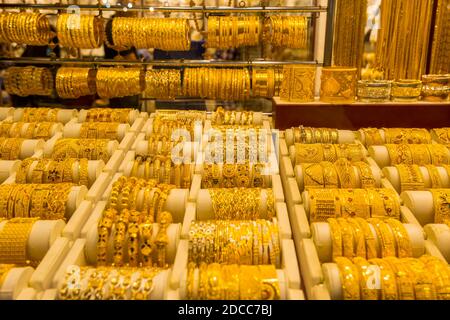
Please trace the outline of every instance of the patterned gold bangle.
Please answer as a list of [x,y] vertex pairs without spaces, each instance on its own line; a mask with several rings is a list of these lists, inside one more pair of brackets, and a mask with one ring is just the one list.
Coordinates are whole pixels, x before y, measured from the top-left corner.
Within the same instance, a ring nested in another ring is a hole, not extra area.
[[414,290],[415,292],[416,300],[436,300],[437,295],[435,286],[433,282],[433,278],[432,276],[425,267],[425,265],[422,260],[418,259],[410,258],[404,258],[405,265],[412,270],[414,280],[415,280]]
[[381,244],[381,255],[383,258],[391,256],[397,256],[396,251],[394,234],[391,231],[387,224],[379,219],[375,218],[372,218],[367,221],[374,226],[379,240]]
[[324,158],[324,150],[321,144],[295,144],[295,164],[298,165],[304,163],[317,163],[327,159]]
[[394,235],[395,240],[397,249],[397,257],[402,258],[412,257],[413,255],[411,241],[408,233],[405,227],[399,220],[393,219],[387,219],[386,222],[391,228]]
[[446,165],[450,164],[450,153],[449,149],[445,146],[440,144],[430,144],[425,146],[427,147],[431,158],[431,162],[428,164],[439,165]]
[[28,158],[24,160],[23,160],[19,169],[16,174],[16,183],[27,183],[27,180],[28,172],[32,163],[37,160],[39,160],[36,158]]
[[360,283],[358,270],[354,264],[347,258],[343,257],[339,257],[334,259],[335,263],[336,263],[339,270],[340,278],[342,287],[343,295],[344,300],[360,300]]
[[446,220],[450,220],[450,189],[431,189],[430,191],[433,197],[434,215],[434,223],[445,223]]
[[389,144],[385,145],[385,146],[388,151],[388,152],[390,159],[390,163],[391,165],[402,164],[409,164],[409,165],[413,164],[413,157],[409,145],[402,144],[398,145]]
[[430,177],[431,181],[431,187],[435,189],[444,187],[440,173],[438,169],[435,165],[428,165],[424,166],[426,167]]
[[354,257],[353,262],[358,270],[361,292],[361,300],[378,300],[379,298],[378,292],[375,288],[371,287],[375,273],[371,264],[364,258],[358,257]]
[[338,218],[337,220],[340,228],[341,230],[342,237],[343,251],[343,256],[348,258],[351,259],[355,256],[354,249],[353,233],[351,227],[345,218]]
[[369,263],[379,267],[380,272],[381,290],[381,300],[398,300],[398,295],[397,286],[395,274],[391,267],[389,263],[383,259],[369,259]]
[[375,128],[365,128],[361,129],[364,134],[365,140],[365,144],[367,147],[375,145],[383,145],[385,142],[381,136],[380,131],[379,129]]
[[358,161],[360,162],[354,162],[353,165],[356,166],[359,171],[359,174],[361,183],[361,187],[364,189],[372,188],[376,188],[376,182],[372,169],[370,165],[364,162]]
[[425,268],[430,272],[430,274],[433,278],[433,282],[436,288],[437,299],[442,300],[448,299],[448,287],[450,284],[450,275],[448,271],[448,264],[437,258],[429,255],[425,255],[419,258],[425,264]]
[[321,165],[320,163],[311,163],[313,164],[307,163],[309,164],[301,164],[304,180],[304,187],[306,191],[310,188],[324,188],[325,186],[322,166]]
[[414,280],[410,271],[404,264],[405,262],[401,259],[392,257],[387,258],[383,259],[388,262],[396,277],[396,281],[398,289],[398,295],[401,300],[415,300],[414,284]]
[[0,231],[0,263],[24,265],[31,263],[35,266],[35,263],[28,260],[27,246],[30,233],[34,223],[39,219],[31,218],[13,218],[6,223]]
[[411,144],[407,146],[409,146],[412,155],[413,163],[414,164],[418,165],[422,165],[431,164],[432,162],[431,153],[429,148],[428,145],[420,144]]
[[358,144],[337,144],[333,145],[336,151],[336,155],[338,159],[340,158],[344,158],[350,161],[362,161],[366,158],[365,157],[363,150],[362,145]]
[[334,163],[334,167],[338,175],[340,184],[340,188],[354,188],[358,187],[356,181],[356,176],[354,168],[351,163],[351,162],[344,158],[340,158]]
[[424,180],[421,171],[417,165],[409,165],[402,164],[398,165],[395,165],[398,171],[400,179],[401,192],[413,190],[425,190],[425,185]]
[[280,291],[280,287],[278,282],[278,278],[275,267],[272,265],[262,265],[258,266],[260,274],[261,282],[261,300],[279,300],[281,296]]
[[352,234],[353,240],[356,244],[354,245],[356,257],[362,257],[366,258],[367,256],[365,235],[363,230],[356,219],[354,218],[349,218],[348,217],[347,222],[350,226]]
[[364,235],[366,251],[367,259],[377,258],[376,239],[369,224],[365,219],[359,218],[355,218],[361,228],[362,231]]
[[[241,265],[239,270],[240,286],[240,299],[245,300],[261,300],[262,296],[262,288],[260,274],[257,266],[247,266]],[[242,279],[246,279],[246,281],[242,281]]]
[[333,218],[341,216],[341,208],[339,202],[339,196],[337,191],[332,189],[309,189],[310,211],[310,223],[315,222],[325,222],[329,218]]
[[358,216],[364,218],[370,218],[370,207],[367,195],[367,192],[363,189],[340,189],[338,190],[341,208],[341,213],[342,217],[349,218]]
[[332,255],[333,259],[344,256],[343,255],[343,244],[342,237],[341,228],[336,218],[331,218],[327,220],[327,221],[329,225],[331,234],[332,244]]
[[319,164],[321,164],[324,182],[324,187],[327,188],[338,188],[339,186],[339,178],[333,163],[324,161]]

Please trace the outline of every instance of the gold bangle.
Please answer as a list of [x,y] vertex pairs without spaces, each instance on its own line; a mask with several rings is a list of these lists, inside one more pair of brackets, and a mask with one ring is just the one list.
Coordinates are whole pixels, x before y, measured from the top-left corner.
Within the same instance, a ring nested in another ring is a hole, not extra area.
[[341,208],[339,202],[339,196],[336,190],[330,189],[309,189],[310,211],[310,223],[315,222],[325,222],[329,218],[333,218],[341,216]]
[[363,189],[338,189],[339,196],[341,209],[341,213],[342,217],[347,217],[351,218],[356,216],[364,218],[370,218],[370,207],[367,195],[367,192]]
[[450,204],[450,194],[449,189],[431,189],[430,191],[433,197],[434,215],[434,223],[445,223],[446,220],[450,220],[450,212],[449,208]]
[[402,300],[415,300],[414,284],[414,280],[410,271],[404,264],[404,260],[392,257],[389,257],[385,259],[389,264],[395,274],[398,291],[399,298]]
[[353,237],[353,232],[351,228],[351,227],[345,218],[338,218],[337,221],[339,225],[341,232],[342,236],[343,252],[343,256],[348,258],[351,259],[355,256],[354,250]]
[[404,258],[403,260],[406,266],[411,269],[413,273],[413,277],[415,281],[414,289],[416,300],[436,300],[437,295],[432,275],[429,273],[423,261],[419,259],[409,258]]
[[411,144],[407,146],[409,146],[412,156],[413,164],[419,165],[423,165],[430,164],[432,163],[431,153],[432,154],[428,145],[416,144]]
[[439,259],[435,257],[427,255],[425,255],[419,258],[425,264],[425,268],[430,272],[430,274],[433,278],[433,282],[436,288],[437,299],[442,300],[448,299],[448,287],[450,283],[450,276],[448,272],[448,264]]
[[356,257],[361,257],[366,258],[367,256],[365,233],[363,229],[355,218],[348,218],[347,221],[351,228],[352,234],[355,244],[355,249]]
[[354,264],[347,258],[343,257],[339,257],[334,259],[334,260],[338,267],[340,276],[343,294],[343,300],[360,300],[360,283],[358,270]]
[[367,221],[374,226],[379,240],[381,244],[381,256],[382,258],[393,256],[393,257],[397,256],[396,251],[394,234],[391,231],[387,224],[379,219],[375,218],[371,218]]
[[327,221],[329,225],[331,234],[332,244],[332,254],[333,260],[338,257],[342,257],[343,255],[343,246],[341,228],[336,218],[331,218],[327,220]]
[[401,192],[415,190],[425,190],[425,185],[424,180],[421,171],[417,165],[409,165],[402,164],[398,165],[395,165],[399,173],[400,181]]
[[405,227],[399,220],[393,219],[387,219],[386,222],[390,227],[394,235],[395,240],[397,249],[397,257],[402,258],[412,257],[413,255],[411,241],[408,233]]
[[381,291],[381,300],[398,300],[398,295],[396,279],[395,275],[390,265],[386,260],[382,259],[370,259],[368,262],[378,267],[380,271]]
[[334,163],[334,167],[338,175],[340,184],[340,188],[355,188],[357,187],[355,170],[354,169],[351,162],[344,158],[340,158]]
[[307,190],[310,188],[324,188],[325,186],[324,180],[323,169],[321,165],[321,163],[315,163],[309,164],[301,164],[304,180],[304,189]]
[[356,257],[352,260],[355,266],[358,271],[360,284],[361,294],[361,300],[378,300],[379,298],[378,294],[378,290],[372,287],[373,281],[375,274],[373,267],[365,258],[360,257]]
[[0,232],[0,262],[6,264],[13,264],[24,265],[29,264],[36,265],[36,263],[28,260],[27,248],[29,235],[34,224],[38,219],[34,218],[13,218],[5,224]]
[[364,189],[372,188],[376,188],[376,182],[372,169],[370,165],[364,162],[358,161],[360,162],[354,162],[353,164],[359,171],[359,175],[361,183],[361,187]]
[[431,180],[431,188],[437,189],[438,188],[443,188],[443,184],[440,173],[438,169],[435,165],[425,165]]
[[323,176],[324,182],[324,187],[327,188],[338,188],[339,186],[339,178],[333,163],[325,161],[324,161],[320,163],[322,167]]

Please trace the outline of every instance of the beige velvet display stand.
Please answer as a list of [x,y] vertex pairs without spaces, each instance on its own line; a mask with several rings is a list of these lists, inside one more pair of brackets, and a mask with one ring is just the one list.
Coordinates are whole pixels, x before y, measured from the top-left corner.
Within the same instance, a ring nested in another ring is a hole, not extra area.
[[0,160],[0,183],[2,183],[5,181],[19,169],[21,161],[19,160]]

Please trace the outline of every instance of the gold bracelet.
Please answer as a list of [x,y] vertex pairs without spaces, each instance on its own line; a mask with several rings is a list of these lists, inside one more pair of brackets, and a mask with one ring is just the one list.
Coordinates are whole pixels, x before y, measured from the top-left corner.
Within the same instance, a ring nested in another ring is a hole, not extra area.
[[355,170],[354,169],[351,162],[344,158],[340,158],[334,163],[334,167],[338,175],[340,184],[340,188],[355,188],[357,187]]
[[331,234],[332,244],[332,254],[333,260],[338,257],[342,257],[343,255],[343,244],[342,237],[341,228],[336,218],[331,218],[327,220],[327,221],[329,225]]
[[434,215],[434,223],[445,223],[446,220],[450,220],[450,194],[449,189],[431,189],[430,191],[433,197]]
[[353,262],[357,270],[358,270],[360,287],[361,291],[361,300],[379,300],[378,294],[378,290],[370,286],[374,284],[372,280],[375,274],[373,267],[365,258],[359,257],[354,257]]
[[390,227],[394,235],[395,240],[397,249],[397,257],[402,258],[412,257],[413,255],[411,241],[408,233],[405,227],[399,220],[393,219],[387,219],[386,222]]
[[401,192],[415,190],[425,190],[425,185],[423,177],[418,165],[409,165],[401,164],[399,165],[395,165],[399,173],[400,181]]
[[355,218],[349,218],[348,217],[347,222],[350,226],[352,234],[353,240],[355,243],[355,253],[356,257],[362,257],[366,258],[367,256],[366,243],[365,235],[364,231]]
[[379,240],[381,244],[381,256],[382,258],[393,256],[393,257],[397,256],[396,251],[394,234],[391,231],[387,224],[379,219],[375,218],[371,218],[367,221],[374,226]]
[[448,299],[448,286],[450,283],[450,276],[448,272],[448,264],[437,258],[429,255],[425,255],[419,258],[424,264],[426,269],[430,272],[430,274],[433,278],[433,282],[436,288],[437,299],[442,300]]
[[301,164],[304,179],[304,189],[307,190],[310,188],[323,188],[325,187],[323,171],[321,164],[322,163],[311,163],[313,164],[307,163],[309,164]]
[[439,144],[430,144],[425,146],[427,147],[431,158],[431,163],[429,164],[438,165],[446,165],[450,164],[450,155],[449,157],[450,152],[448,148],[446,146]]
[[361,183],[361,187],[364,189],[372,188],[376,188],[376,182],[372,169],[370,165],[364,162],[358,161],[360,162],[354,162],[353,164],[359,171],[359,175]]
[[435,165],[427,165],[425,166],[427,170],[431,180],[431,188],[437,189],[438,188],[443,188],[443,184],[442,179],[440,173],[438,169]]
[[0,232],[0,263],[24,265],[31,263],[35,266],[35,263],[28,260],[27,248],[29,235],[34,224],[38,219],[32,218],[13,218],[5,224]]
[[386,260],[382,259],[369,259],[369,263],[378,267],[380,271],[381,291],[381,300],[398,300],[398,295],[396,279],[395,275],[390,265]]
[[396,281],[398,289],[398,295],[401,300],[415,300],[414,284],[415,284],[414,280],[410,271],[408,267],[405,266],[405,262],[401,259],[392,257],[389,257],[385,259],[389,264],[396,276]]
[[310,223],[315,222],[325,222],[329,218],[333,218],[341,216],[341,210],[339,202],[339,196],[336,190],[328,189],[309,189],[310,211]]
[[358,270],[354,264],[348,258],[342,257],[338,257],[333,260],[337,265],[339,271],[343,294],[343,300],[360,300],[360,283]]
[[345,218],[339,218],[337,219],[341,232],[342,236],[343,252],[343,256],[348,258],[351,259],[355,256],[354,250],[353,237],[353,232],[351,227]]

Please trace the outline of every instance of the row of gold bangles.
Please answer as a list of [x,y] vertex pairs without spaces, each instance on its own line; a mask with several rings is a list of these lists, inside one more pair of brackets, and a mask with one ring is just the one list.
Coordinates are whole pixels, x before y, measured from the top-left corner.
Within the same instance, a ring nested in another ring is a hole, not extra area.
[[15,217],[20,218],[29,218],[39,217],[46,220],[50,220],[65,219],[66,206],[70,192],[74,184],[70,183],[63,183],[59,184],[22,184],[0,185],[0,218],[6,218],[10,219]]
[[431,135],[428,130],[419,128],[380,128],[382,129],[374,128],[363,128],[359,130],[362,132],[364,136],[365,145],[367,146],[389,144],[431,144],[432,140]]
[[308,47],[309,38],[308,31],[308,17],[304,16],[281,16],[276,15],[265,18],[263,30],[263,38],[274,46],[283,48],[304,49]]
[[269,183],[267,183],[268,178],[264,173],[264,164],[260,163],[256,163],[251,165],[248,161],[240,164],[233,164],[225,163],[221,165],[214,163],[210,164],[206,163],[203,165],[202,184],[202,188],[206,189],[209,188],[235,188],[233,187],[249,188],[253,187],[258,188],[264,188],[268,187]]
[[0,34],[0,43],[15,43],[40,46],[38,45],[48,45],[54,36],[54,32],[52,32],[49,20],[44,14],[24,12],[0,12],[0,30],[3,30]]
[[348,218],[359,217],[364,219],[373,218],[385,219],[389,218],[400,219],[400,201],[396,192],[392,189],[308,189],[309,210],[310,222],[324,222],[331,218],[340,218],[338,217]]
[[172,100],[180,96],[182,91],[181,71],[176,69],[150,69],[145,72],[145,88],[144,93],[147,98],[164,99],[168,100]]
[[0,138],[0,159],[5,160],[15,160],[20,159],[20,157],[22,145],[25,140],[24,138]]
[[89,160],[103,160],[106,164],[110,157],[108,149],[108,143],[112,140],[104,139],[81,139],[67,138],[63,138],[56,141],[51,156],[52,160],[63,160],[67,158],[72,158],[81,159],[85,158]]
[[317,163],[302,163],[301,165],[303,177],[304,190],[315,188],[373,188],[377,187],[377,182],[373,174],[371,166],[365,162],[351,162],[344,158],[340,158],[335,163],[324,161]]
[[144,80],[142,71],[140,68],[132,67],[124,67],[121,66],[117,67],[103,67],[98,69],[96,75],[96,91],[100,98],[112,98],[130,96],[138,95],[143,91],[144,85]]
[[256,265],[264,265],[271,264],[280,268],[280,238],[276,219],[271,220],[263,220],[259,219],[254,221],[228,221],[224,220],[208,221],[192,221],[189,232],[189,261],[198,264],[202,262],[210,263]]
[[221,220],[245,220],[268,219],[272,219],[275,215],[275,207],[273,191],[271,188],[209,188],[208,191],[212,202],[212,206],[214,214],[214,219]]
[[390,164],[393,165],[399,164],[434,165],[446,165],[450,164],[450,151],[446,146],[439,144],[386,144],[385,146],[388,152],[390,159]]
[[446,127],[448,128],[436,128],[431,130],[431,131],[436,137],[438,142],[447,146],[448,147],[450,147],[450,127]]
[[95,70],[91,68],[83,67],[60,67],[57,71],[55,79],[55,85],[56,91],[59,97],[66,99],[75,99],[83,96],[94,95],[96,92],[95,74]]
[[149,156],[145,159],[141,156],[137,156],[133,164],[131,171],[131,177],[139,177],[145,179],[153,179],[161,183],[172,184],[179,188],[190,188],[191,180],[192,163],[180,163],[174,164],[170,156],[155,155],[157,156]]
[[[176,186],[165,184],[158,184],[156,180],[148,180],[131,177],[127,178],[122,176],[113,184],[109,204],[98,224],[97,261],[97,266],[104,266],[111,263],[115,266],[150,266],[167,267],[166,250],[168,243],[167,229],[172,222],[172,215],[168,211],[164,211],[165,205],[170,192]],[[155,238],[154,236],[155,220],[159,228]],[[112,249],[112,261],[108,257],[108,252]],[[138,198],[143,193],[142,201],[138,204]],[[111,240],[114,244],[112,248],[108,247]]]
[[51,96],[54,88],[54,82],[53,75],[50,69],[43,67],[25,66],[27,67],[10,67],[6,69],[4,81],[5,90],[8,94],[22,96],[22,97],[32,95],[47,96]]
[[247,100],[250,98],[251,88],[250,73],[248,68],[185,68],[183,78],[183,91],[185,96],[188,97],[202,98],[222,100]]
[[399,176],[400,184],[400,192],[409,191],[419,190],[423,190],[427,189],[424,178],[422,170],[424,168],[428,174],[431,182],[431,189],[441,188],[445,187],[439,168],[444,168],[450,178],[450,165],[442,165],[438,166],[432,165],[426,165],[422,168],[417,165],[411,165],[401,164],[394,166],[397,170]]
[[430,191],[433,197],[434,219],[434,223],[444,223],[448,224],[450,221],[450,189],[431,189]]
[[81,124],[79,138],[84,139],[105,139],[114,140],[118,139],[118,130],[120,123],[116,122],[85,122]]
[[218,263],[214,263],[210,264],[202,263],[197,267],[195,263],[189,263],[187,272],[186,283],[186,294],[185,298],[188,300],[277,300],[281,299],[281,294],[277,271],[273,265],[261,265],[257,266],[251,265],[222,265]]
[[[28,265],[35,266],[39,263],[36,261],[30,261],[27,248],[30,234],[34,224],[39,218],[13,218],[6,221],[0,231],[0,289],[1,287],[2,274],[1,266],[4,264],[23,266]],[[8,266],[5,270],[8,271]]]
[[28,158],[23,160],[16,174],[16,183],[36,183],[34,184],[72,183],[82,185],[89,186],[88,163],[88,159],[79,159],[69,158],[62,160],[57,160],[34,158]]
[[62,109],[58,108],[51,108],[41,107],[37,108],[25,107],[27,108],[23,108],[23,114],[21,120],[22,121],[27,123],[38,122],[57,122],[58,118],[58,112]]
[[147,300],[151,299],[154,288],[154,278],[165,270],[164,269],[155,267],[143,267],[139,268],[133,267],[105,267],[77,266],[73,265],[68,267],[64,280],[58,293],[58,299],[65,300]]
[[295,143],[295,164],[298,165],[304,163],[317,163],[323,161],[334,162],[341,158],[349,159],[347,160],[352,161],[364,161],[366,157],[365,150],[361,144],[303,144]]
[[261,23],[260,18],[256,16],[209,16],[207,22],[208,25],[207,30],[207,40],[206,45],[210,48],[223,49],[236,48],[242,46],[255,46],[259,43],[262,26]]
[[300,126],[301,127],[293,127],[292,130],[294,138],[294,143],[307,144],[314,144],[318,143],[329,144],[338,144],[339,138],[339,130],[335,129],[323,128],[316,128]]
[[251,111],[244,111],[240,112],[228,110],[226,110],[222,107],[218,107],[213,114],[211,123],[214,125],[252,125],[253,121],[254,113]]
[[56,26],[58,41],[61,46],[85,49],[90,49],[99,48],[102,44],[104,40],[104,23],[103,18],[92,15],[68,14],[63,13],[58,15]]
[[149,137],[149,147],[154,140],[163,141],[161,140],[166,139],[166,141],[175,142],[172,138],[172,134],[177,130],[179,130],[180,136],[178,139],[179,140],[183,139],[186,131],[190,134],[190,139],[194,139],[194,131],[197,125],[201,130],[203,122],[199,122],[195,117],[184,119],[185,120],[162,118],[158,116],[154,118],[152,125],[152,131],[151,129],[152,136]]
[[[355,257],[361,257],[365,259],[384,258],[392,256],[402,258],[412,257],[413,255],[411,240],[408,232],[405,226],[398,220],[390,218],[383,221],[383,220],[376,218],[365,219],[356,217],[358,218],[331,218],[327,220],[331,232],[332,248],[332,258],[342,257],[346,257],[351,259]],[[381,250],[378,252],[376,243],[379,243]],[[372,230],[373,228],[376,233],[376,238]]]
[[37,139],[44,139],[46,140],[52,137],[53,129],[57,122],[8,122],[2,121],[4,122],[0,122],[0,137],[14,138]]
[[252,68],[252,95],[255,97],[261,97],[270,98],[280,95],[280,90],[283,79],[283,71],[279,68]]
[[129,123],[129,116],[133,109],[129,108],[92,108],[87,111],[85,122],[100,122],[123,123]]
[[447,264],[438,258],[428,255],[424,255],[419,258],[398,258],[394,257],[365,259],[361,257],[351,259],[344,257],[335,258],[335,262],[340,274],[342,292],[341,299],[346,300],[449,300],[448,289],[450,272]]

